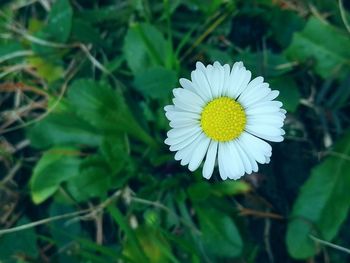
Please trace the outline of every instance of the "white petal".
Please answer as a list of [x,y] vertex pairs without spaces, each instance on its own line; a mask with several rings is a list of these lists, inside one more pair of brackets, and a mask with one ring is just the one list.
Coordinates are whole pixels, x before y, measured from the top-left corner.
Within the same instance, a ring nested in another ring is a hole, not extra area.
[[277,90],[273,90],[264,98],[262,99],[265,101],[269,101],[273,100],[279,96],[280,92]]
[[170,121],[169,126],[173,128],[184,128],[184,127],[200,125],[200,122],[198,120],[188,119],[178,119]]
[[181,88],[176,88],[178,89],[174,89],[173,91],[175,98],[180,100],[180,99],[184,101],[184,103],[189,104],[194,104],[197,106],[202,107],[205,105],[205,101],[199,96],[195,93],[189,90],[188,90]]
[[183,119],[198,120],[200,119],[200,114],[191,112],[187,112],[174,110],[172,111],[167,111],[165,115],[170,121],[179,119]]
[[179,82],[182,87],[187,90],[191,91],[195,93],[195,91],[193,83],[189,80],[184,78],[180,78]]
[[246,132],[243,132],[241,136],[237,139],[241,142],[242,147],[253,156],[255,160],[259,163],[264,164],[266,160],[264,156],[271,156],[272,148],[269,144],[262,140]]
[[244,69],[243,73],[242,71],[243,76],[242,80],[239,86],[236,94],[235,99],[241,95],[244,90],[246,90],[246,89],[251,78],[251,74],[252,75],[250,71]]
[[196,91],[196,95],[197,93],[205,102],[209,102],[212,98],[211,89],[209,85],[205,75],[204,74],[201,70],[196,70],[191,72],[191,78],[193,82],[194,85],[193,86]]
[[[182,149],[178,151],[177,152],[175,155],[175,160],[182,160],[181,163],[181,165],[187,165],[190,160],[191,154],[192,154],[194,149],[202,137],[204,133],[200,133],[194,140],[194,141]],[[183,162],[184,158],[186,160]]]
[[229,154],[226,159],[228,167],[229,167],[229,178],[232,179],[236,180],[243,176],[244,174],[244,167],[242,161],[238,152],[235,145],[234,141],[232,141],[227,144],[230,154]]
[[167,111],[171,111],[175,109],[175,106],[173,105],[168,105],[164,107],[164,109],[167,113]]
[[223,88],[221,92],[220,96],[226,96],[229,88],[230,86],[229,77],[230,79],[230,66],[227,64],[226,64],[222,67],[224,67],[224,81]]
[[206,69],[203,63],[199,61],[196,63],[196,69],[198,69],[202,71],[203,72],[205,72]]
[[176,138],[185,136],[189,134],[193,133],[193,131],[201,131],[201,127],[196,125],[191,127],[179,128],[172,129],[166,133],[169,138]]
[[246,131],[256,136],[269,141],[279,141],[282,139],[280,138],[284,133],[284,131],[282,129],[273,127],[266,125],[257,125],[251,126],[247,125],[245,128]]
[[241,67],[235,67],[233,68],[229,79],[230,85],[227,91],[227,95],[230,97],[235,99],[241,94],[242,90],[246,89],[248,83],[251,77],[251,72],[246,70],[243,66]]
[[214,167],[216,160],[217,155],[218,143],[217,141],[211,140],[208,150],[205,162],[204,161],[203,172],[203,177],[209,180],[212,175],[214,168]]
[[244,145],[240,139],[236,140],[236,141],[240,148],[246,155],[249,160],[251,167],[253,172],[257,172],[258,171],[258,167],[255,157],[254,159],[254,154],[251,153],[249,148],[248,147],[244,147]]
[[227,155],[228,157],[229,153],[228,149],[225,148],[225,143],[219,143],[218,152],[218,159],[219,173],[222,180],[226,180],[228,178],[228,174],[225,161]]
[[[186,147],[190,144],[194,142],[195,139],[199,136],[201,132],[197,132],[192,135],[193,136],[188,136],[184,138],[176,138],[171,140],[171,145],[170,148],[169,146],[170,151],[178,151]],[[170,142],[168,141],[167,142],[168,145]]]
[[241,148],[240,145],[236,139],[235,141],[231,142],[234,144],[240,158],[242,162],[244,167],[244,171],[248,174],[251,174],[252,172],[252,168],[251,163],[248,156],[247,155]]
[[189,165],[188,167],[190,171],[194,171],[199,167],[203,160],[207,152],[208,147],[210,142],[210,139],[206,136],[204,136],[198,144],[192,155],[192,157],[189,163]]
[[268,125],[246,125],[245,130],[252,134],[256,134],[274,136],[278,136],[282,135],[283,132],[281,131],[284,131],[279,128]]
[[208,75],[208,79],[211,87],[212,89],[213,98],[216,98],[221,96],[222,91],[223,87],[224,75],[224,69],[219,62],[215,62],[214,65],[213,69],[210,71],[210,75]]
[[253,80],[249,82],[246,88],[242,93],[240,96],[240,97],[244,97],[243,98],[248,95],[253,91],[259,86],[263,83],[264,79],[264,78],[260,76],[253,79]]
[[271,89],[267,87],[270,85],[266,83],[263,83],[259,85],[252,89],[250,89],[250,92],[246,92],[241,95],[238,99],[239,102],[246,108],[250,106],[251,105],[253,105],[268,95],[271,91]]
[[264,106],[262,107],[251,107],[246,109],[245,111],[246,115],[266,114],[269,113],[275,113],[280,111],[280,108],[275,106]]
[[201,113],[203,108],[192,103],[186,103],[184,100],[180,99],[175,99],[177,98],[173,99],[173,102],[176,107],[177,108],[181,110],[195,113],[199,114]]

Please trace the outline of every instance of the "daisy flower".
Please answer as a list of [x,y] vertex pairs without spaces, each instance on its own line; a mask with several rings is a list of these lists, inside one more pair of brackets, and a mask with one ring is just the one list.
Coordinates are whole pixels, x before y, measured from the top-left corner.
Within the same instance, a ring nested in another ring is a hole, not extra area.
[[251,79],[251,72],[245,68],[242,62],[235,63],[231,69],[229,65],[216,62],[212,65],[204,66],[201,62],[197,62],[195,70],[191,72],[191,81],[182,77],[179,81],[182,87],[173,90],[174,97],[172,105],[165,106],[166,116],[170,122],[169,124],[172,129],[168,131],[165,143],[170,146],[170,150],[176,152],[175,160],[181,161],[181,165],[188,165],[189,171],[195,171],[205,158],[203,169],[203,177],[209,179],[212,175],[216,162],[222,179],[238,179],[246,173],[258,172],[258,164],[269,163],[272,152],[272,146],[265,141],[281,142],[285,133],[282,127],[284,122],[286,111],[280,107],[284,104],[275,100],[280,91],[270,89],[268,85],[261,76]]

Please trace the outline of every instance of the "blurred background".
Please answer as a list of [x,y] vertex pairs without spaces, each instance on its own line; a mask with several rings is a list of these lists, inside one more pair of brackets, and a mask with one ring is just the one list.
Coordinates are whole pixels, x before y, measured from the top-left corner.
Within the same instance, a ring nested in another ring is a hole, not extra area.
[[[350,204],[350,73],[350,2],[346,0],[238,0],[232,1],[210,0],[100,0],[2,0],[0,6],[0,262],[103,262],[134,263],[287,262],[350,262],[350,219],[348,215]],[[236,61],[243,61],[254,77],[262,75],[272,88],[280,91],[280,99],[288,112],[285,124],[286,136],[284,143],[273,144],[272,162],[268,165],[261,165],[258,173],[248,175],[237,181],[221,181],[217,171],[209,181],[202,178],[201,169],[193,174],[178,163],[163,142],[169,127],[162,108],[171,102],[172,89],[178,87],[178,77],[189,77],[197,60],[206,64],[218,61],[232,65]]]

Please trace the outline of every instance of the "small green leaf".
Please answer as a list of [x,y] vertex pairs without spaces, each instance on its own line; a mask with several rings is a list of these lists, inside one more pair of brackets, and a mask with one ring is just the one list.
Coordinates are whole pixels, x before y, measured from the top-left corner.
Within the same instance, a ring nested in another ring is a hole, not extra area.
[[308,21],[303,31],[295,33],[291,44],[285,52],[288,57],[292,60],[295,60],[303,62],[311,58],[315,59],[315,71],[324,78],[331,76],[345,76],[350,68],[350,40],[347,33],[340,30],[312,16]]
[[291,256],[298,259],[304,259],[314,256],[318,251],[316,244],[311,240],[309,235],[313,234],[318,237],[327,241],[331,241],[337,234],[339,229],[346,218],[350,207],[350,176],[349,172],[350,166],[350,161],[343,156],[350,156],[350,132],[348,132],[344,138],[338,142],[334,150],[338,155],[328,157],[320,164],[313,169],[310,177],[303,186],[293,208],[290,221],[288,225],[286,240],[288,250]]
[[73,11],[70,4],[69,0],[56,0],[51,9],[48,19],[48,23],[45,29],[55,41],[61,42],[65,42],[69,39],[72,23]]
[[135,74],[135,79],[134,84],[135,88],[141,92],[145,96],[156,99],[161,99],[169,97],[171,90],[175,87],[177,79],[176,71],[166,69],[162,67],[154,67],[143,71],[139,72]]
[[79,170],[80,160],[77,156],[78,152],[71,148],[53,148],[45,153],[36,165],[33,172],[30,182],[31,193],[33,201],[37,204],[41,203],[54,194],[59,187],[61,183],[79,174]]
[[87,79],[81,79],[75,81],[71,86],[68,93],[69,100],[79,116],[80,116],[96,128],[102,132],[111,134],[120,133],[127,133],[151,145],[154,144],[154,140],[143,130],[134,117],[127,106],[121,93],[112,90],[108,84]]
[[124,45],[123,49],[128,65],[135,75],[153,66],[165,66],[168,60],[171,53],[167,52],[168,49],[166,40],[160,32],[153,26],[149,24],[136,24],[130,27],[124,40]]
[[75,176],[71,178],[67,183],[67,187],[70,194],[79,202],[85,201],[91,198],[96,197],[104,198],[111,187],[112,178],[112,174],[107,163],[101,156],[97,155],[87,157],[80,165],[79,173]]
[[205,250],[209,253],[215,256],[220,257],[228,257],[230,258],[239,256],[241,254],[243,247],[243,243],[240,235],[236,226],[231,218],[225,214],[219,211],[215,210],[211,208],[197,208],[196,210],[198,214],[199,221],[202,233],[202,239]]

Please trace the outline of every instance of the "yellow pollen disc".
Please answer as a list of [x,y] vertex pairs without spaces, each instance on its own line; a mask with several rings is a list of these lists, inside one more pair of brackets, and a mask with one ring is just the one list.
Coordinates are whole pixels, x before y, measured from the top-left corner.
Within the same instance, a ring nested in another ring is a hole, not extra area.
[[232,140],[238,137],[243,131],[245,127],[246,123],[246,116],[242,106],[239,103],[232,99],[227,97],[220,97],[209,102],[204,108],[201,115],[201,126],[205,134],[212,139],[220,142],[224,142]]

